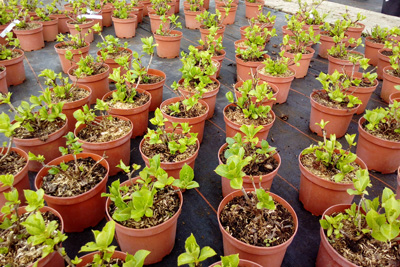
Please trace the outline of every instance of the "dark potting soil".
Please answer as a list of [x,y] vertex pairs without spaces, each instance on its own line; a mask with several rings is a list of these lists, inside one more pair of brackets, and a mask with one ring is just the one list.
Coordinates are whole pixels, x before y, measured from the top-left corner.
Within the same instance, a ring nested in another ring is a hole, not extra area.
[[[120,260],[122,259],[112,258],[108,263],[104,263],[103,262],[102,267],[114,267],[119,266],[117,267],[122,267],[125,262],[126,261]],[[94,266],[93,263],[89,263],[83,266],[84,267],[90,267]]]
[[[194,89],[196,88],[196,86],[192,80],[189,87],[184,87],[183,85],[179,87],[179,89],[191,92],[192,93],[198,93],[198,90]],[[213,82],[213,83],[208,84],[204,89],[208,92],[215,90],[218,88],[218,84],[217,82]]]
[[[153,216],[149,217],[143,216],[141,221],[137,222],[135,220],[131,219],[117,223],[129,228],[140,229],[144,229],[156,226],[167,221],[174,216],[179,209],[180,204],[180,200],[177,192],[170,186],[165,187],[165,188],[158,190],[154,198],[153,211]],[[115,205],[111,204],[108,212],[112,215],[116,209]],[[133,192],[132,186],[127,194],[131,195]]]
[[[358,84],[357,87],[362,87],[366,88],[375,86],[377,82],[376,81],[376,80],[372,82],[371,83],[368,79],[364,78],[361,78],[361,81],[359,85]],[[352,86],[356,86],[356,85],[352,84]]]
[[279,245],[285,242],[291,238],[295,230],[295,226],[293,218],[289,211],[275,200],[276,210],[270,210],[264,209],[260,210],[255,207],[258,201],[256,195],[252,193],[248,193],[250,200],[247,202],[244,196],[237,196],[226,205],[221,212],[219,220],[226,231],[236,239],[251,245],[262,247],[271,247]]
[[194,105],[190,110],[186,110],[186,108],[183,104],[182,101],[179,101],[180,104],[179,107],[180,112],[178,113],[172,114],[172,112],[169,107],[171,105],[167,106],[167,105],[162,107],[162,111],[167,114],[174,117],[181,118],[193,118],[198,117],[206,113],[207,109],[207,107],[203,105],[199,102]]
[[[268,157],[265,155],[261,155],[255,152],[259,148],[251,148],[251,145],[247,143],[244,147],[245,151],[244,158],[249,156],[253,157],[253,155],[256,159],[242,169],[245,174],[249,176],[259,176],[268,174],[274,171],[278,166],[279,162],[272,157],[274,156],[268,153]],[[228,148],[227,146],[219,156],[222,162],[226,165],[227,160],[225,156],[224,157],[225,152]]]
[[47,140],[49,135],[56,132],[58,130],[62,128],[66,123],[65,121],[60,118],[58,118],[51,122],[50,122],[46,120],[44,121],[30,121],[30,124],[33,129],[32,133],[22,126],[16,129],[15,130],[15,137],[21,139],[27,139],[38,138],[43,141]]
[[115,53],[108,53],[106,57],[106,59],[114,59],[114,60],[118,58],[126,56],[130,56],[132,54],[129,51],[125,50],[121,50]]
[[332,101],[329,97],[328,93],[324,90],[317,91],[316,92],[312,97],[316,102],[322,105],[330,108],[339,109],[352,109],[355,107],[350,108],[346,106],[349,102],[348,98],[345,98],[342,103]]
[[75,86],[71,88],[70,94],[66,95],[66,98],[61,98],[57,97],[55,93],[52,90],[51,98],[51,102],[54,103],[58,103],[63,101],[67,102],[67,103],[76,101],[84,98],[88,96],[89,96],[90,92],[84,89]]
[[294,75],[294,72],[289,69],[284,73],[282,74],[275,75],[271,75],[271,74],[266,72],[265,69],[266,68],[261,68],[260,71],[261,74],[272,77],[289,77]]
[[[187,147],[186,151],[182,153],[178,151],[177,150],[175,154],[170,154],[169,152],[168,145],[164,143],[158,144],[150,144],[148,139],[145,139],[143,143],[143,147],[141,148],[144,155],[145,155],[149,158],[153,158],[155,155],[160,154],[160,161],[163,162],[179,162],[187,159],[191,157],[196,151],[198,149],[197,144],[191,145]],[[174,134],[174,138],[170,138],[173,139],[168,141],[172,141],[175,140],[177,143],[179,139],[183,137],[183,135],[181,134]]]
[[388,56],[389,57],[393,55],[393,51],[390,50],[388,51],[389,50],[385,50],[381,52],[384,56]]
[[[41,187],[47,195],[58,197],[70,197],[79,195],[85,193],[93,188],[104,179],[107,172],[106,168],[99,163],[97,165],[95,160],[91,158],[82,158],[77,160],[78,165],[77,167],[74,160],[66,162],[64,163],[70,167],[64,172],[61,171],[57,174],[47,174],[43,179],[43,183]],[[79,169],[83,169],[82,171]]]
[[[322,179],[327,180],[335,183],[334,176],[339,173],[341,172],[335,167],[337,166],[325,166],[322,162],[318,161],[317,162],[317,157],[313,154],[306,154],[301,157],[301,162],[304,167],[312,173]],[[345,184],[352,183],[353,178],[357,177],[356,176],[356,171],[361,167],[355,162],[350,163],[350,165],[355,168],[354,169],[354,170],[345,175],[345,176],[341,182],[338,182]]]
[[252,124],[256,126],[269,124],[273,122],[273,116],[271,112],[269,112],[266,118],[259,117],[258,119],[246,118],[243,112],[238,106],[234,105],[232,105],[227,108],[224,112],[226,117],[231,121],[236,123],[240,125],[250,125]]
[[373,43],[376,43],[383,44],[386,42],[384,40],[377,38],[379,39],[374,38],[370,35],[368,36],[372,38],[367,40]]
[[[0,253],[0,266],[7,266],[24,267],[28,266],[40,258],[42,254],[43,246],[39,245],[33,246],[26,241],[30,235],[24,228],[20,230],[16,229],[16,223],[9,228],[4,230],[0,228],[0,238],[5,241],[0,243],[0,249],[8,249],[8,253]],[[58,225],[58,230],[61,230],[61,224],[59,218],[53,214],[49,212],[43,212],[42,215],[46,224],[53,220],[57,221]],[[29,214],[25,212],[20,218],[21,222],[24,222],[27,218]]]
[[238,57],[245,62],[262,62],[266,59],[264,58],[266,57],[262,56],[258,58],[253,58],[253,57],[246,59],[242,58],[242,57],[239,53]]
[[366,126],[368,124],[367,120],[362,126],[364,130],[372,135],[385,140],[396,142],[400,142],[400,133],[396,133],[395,131],[398,127],[398,122],[394,120],[390,121],[388,120],[384,123],[380,122],[377,128],[373,130],[369,130]]
[[164,77],[153,75],[149,75],[147,74],[143,76],[139,84],[152,84],[160,82],[165,79],[164,78]]
[[41,24],[37,23],[32,23],[28,22],[25,27],[21,28],[17,26],[16,27],[17,30],[31,30],[36,29],[41,27]]
[[347,55],[336,57],[337,56],[332,56],[332,57],[341,59],[342,60],[349,60],[351,56],[352,57],[356,58],[361,59],[365,56],[356,53],[350,52],[348,52]]
[[[132,103],[117,102],[113,103],[112,100],[112,95],[105,100],[105,101],[109,106],[110,108],[121,109],[131,109],[142,106],[147,103],[150,99],[150,96],[144,93],[141,93],[137,92],[133,99],[134,102]],[[129,98],[130,94],[130,92],[128,95]]]
[[0,152],[0,156],[1,160],[0,161],[0,175],[10,174],[15,175],[23,169],[27,162],[26,159],[14,151],[10,151],[4,158],[4,156],[7,152],[7,148],[2,148]]
[[82,140],[87,142],[98,143],[107,142],[111,141],[116,140],[124,136],[129,132],[132,127],[131,122],[120,119],[116,117],[111,117],[112,119],[110,120],[108,115],[100,120],[96,120],[96,122],[92,122],[85,127],[81,129],[77,135],[78,138]]
[[[327,237],[331,246],[341,255],[348,260],[358,266],[400,266],[400,244],[397,242],[383,242],[376,240],[368,233],[364,234],[359,230],[357,228],[351,220],[342,220],[343,228],[340,230],[343,236],[338,238],[333,234],[329,237]],[[367,223],[363,220],[361,230]]]
[[[268,94],[272,92],[273,93],[275,92],[273,91],[271,86],[269,85],[267,85],[266,95],[267,94]],[[252,89],[250,90],[256,90],[257,83],[253,82],[252,85]],[[238,92],[243,92],[243,89],[242,91],[243,86],[239,87],[236,90],[240,91]]]
[[395,71],[397,70],[388,69],[390,70],[386,70],[386,73],[390,75],[395,77],[400,78],[400,71]]
[[299,52],[294,49],[287,50],[287,52],[291,53],[292,54],[302,53],[303,54],[308,54],[312,53],[310,51],[305,48],[307,47],[303,47],[301,48],[302,50],[303,51]]
[[82,48],[87,46],[85,42],[83,46],[79,46],[76,41],[75,43],[74,41],[73,45],[71,42],[64,42],[62,43],[60,44],[62,45],[57,46],[57,49],[64,49],[73,50]]
[[[91,69],[93,69],[93,71],[91,75],[87,75],[86,73],[81,73],[81,78],[88,77],[88,76],[92,76],[106,72],[108,68],[102,63],[95,62],[93,63],[88,64]],[[73,69],[71,74],[74,76],[76,76],[75,73],[76,69]]]

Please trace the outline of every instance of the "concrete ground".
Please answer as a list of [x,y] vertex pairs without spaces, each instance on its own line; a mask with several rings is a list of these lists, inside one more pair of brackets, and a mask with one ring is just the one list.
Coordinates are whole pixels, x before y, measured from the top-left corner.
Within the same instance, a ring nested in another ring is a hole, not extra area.
[[382,4],[382,2],[385,0],[328,0],[326,1],[342,4],[351,7],[355,7],[368,10],[377,12],[381,12]]

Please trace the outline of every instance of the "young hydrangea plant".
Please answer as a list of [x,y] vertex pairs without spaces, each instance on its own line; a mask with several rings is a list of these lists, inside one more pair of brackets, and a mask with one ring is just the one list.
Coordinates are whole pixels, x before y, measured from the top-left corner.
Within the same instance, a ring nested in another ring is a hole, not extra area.
[[[173,14],[167,17],[166,15],[162,15],[161,18],[162,23],[160,23],[159,27],[156,32],[157,35],[166,36],[170,36],[172,31],[178,28],[182,28],[182,23],[177,21],[179,17],[174,14]],[[166,25],[167,21],[169,21],[169,25],[171,25],[167,28],[165,28],[164,25]]]
[[201,262],[207,259],[216,255],[216,253],[211,247],[207,246],[200,248],[200,247],[197,242],[192,232],[192,234],[186,239],[185,244],[185,252],[179,255],[178,258],[178,266],[186,265],[186,264],[190,267],[199,267],[201,266]]
[[297,65],[299,65],[298,61],[301,59],[301,54],[297,53],[293,60],[289,58],[284,56],[285,51],[283,50],[279,53],[279,57],[275,59],[269,58],[265,59],[263,63],[265,66],[262,70],[272,76],[278,76],[286,73],[291,70],[289,70],[289,66],[292,62],[296,64]]

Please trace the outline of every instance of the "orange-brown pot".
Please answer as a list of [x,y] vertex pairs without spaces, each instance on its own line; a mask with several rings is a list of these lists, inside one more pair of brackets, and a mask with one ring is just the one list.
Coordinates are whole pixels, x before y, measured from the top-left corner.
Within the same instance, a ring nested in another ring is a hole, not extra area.
[[[118,139],[106,142],[92,143],[94,142],[87,142],[79,139],[78,142],[82,143],[83,152],[88,153],[93,153],[101,156],[105,153],[107,157],[107,161],[109,165],[109,175],[112,176],[118,173],[121,169],[115,166],[119,165],[121,159],[125,165],[130,165],[130,140],[132,135],[133,127],[131,122],[131,128],[129,132],[124,136],[123,136]],[[74,133],[76,138],[81,129],[83,129],[87,125],[81,125],[75,129]],[[125,117],[113,115],[113,117],[116,117],[122,120],[131,121]],[[102,118],[102,116],[96,118],[97,121]]]
[[[379,83],[377,79],[375,80],[375,84],[374,86],[366,87],[362,87],[350,86],[345,93],[347,94],[351,94],[359,98],[362,102],[357,110],[356,114],[361,114],[364,112],[367,105],[372,94],[375,90],[377,87]],[[358,72],[353,73],[353,77],[360,79],[362,78],[362,73]]]
[[383,80],[381,92],[380,97],[387,103],[389,103],[389,96],[394,93],[398,92],[398,91],[395,87],[395,86],[400,85],[400,78],[393,76],[388,72],[394,69],[390,66],[386,66],[383,70]]
[[179,13],[180,4],[180,0],[176,0],[175,2],[175,6],[174,13],[177,14]]
[[[144,264],[147,265],[159,262],[167,255],[171,252],[174,246],[175,242],[177,223],[180,214],[182,210],[183,200],[183,196],[181,192],[178,192],[180,203],[178,211],[170,219],[163,223],[153,227],[144,229],[135,229],[126,227],[116,222],[115,228],[117,241],[122,251],[125,251],[133,255],[139,250],[142,249],[148,250],[152,252],[145,258]],[[109,212],[109,207],[111,203],[110,198],[107,198],[106,205],[106,213],[108,220],[113,220]],[[128,180],[121,184],[121,186],[127,186],[132,182]],[[139,178],[138,176],[134,181]]]
[[[195,161],[198,155],[198,154],[200,147],[200,143],[198,140],[196,143],[197,149],[193,155],[186,159],[181,161],[175,162],[160,162],[160,164],[161,168],[167,172],[169,177],[170,175],[176,179],[179,179],[179,174],[182,168],[185,164],[189,165],[192,169],[194,169]],[[143,138],[139,145],[140,151],[142,158],[146,165],[147,166],[149,166],[149,158],[144,154],[142,149],[143,145],[145,139]]]
[[383,79],[383,69],[388,66],[390,66],[390,60],[389,56],[384,55],[382,52],[387,51],[391,51],[391,49],[383,48],[379,50],[378,51],[378,60],[377,69],[378,79]]
[[[85,37],[85,41],[89,43],[93,42],[94,38],[93,29],[92,31],[91,27],[94,26],[95,22],[94,20],[87,20],[86,23],[82,24],[79,24],[80,29],[81,27],[81,33],[79,34],[83,34]],[[71,24],[72,20],[68,20],[67,23],[67,25],[71,34],[74,35],[78,34],[80,33],[76,30],[75,29],[75,25],[77,24]],[[87,32],[87,36],[86,34]]]
[[[217,96],[218,93],[220,88],[220,82],[215,78],[210,78],[210,79],[218,84],[218,86],[215,90],[211,91],[208,91],[203,94],[201,98],[205,102],[206,102],[209,108],[208,117],[207,115],[206,119],[209,119],[213,117],[214,113]],[[182,95],[186,97],[189,97],[194,94],[186,90],[180,88],[179,91]],[[180,79],[178,83],[181,84],[183,83],[183,79]]]
[[162,16],[161,16],[154,14],[149,14],[150,20],[151,32],[154,34],[158,30],[160,25],[163,24],[163,29],[169,29],[170,25],[170,22],[168,18],[164,24],[161,19]]
[[162,58],[174,58],[179,57],[180,47],[181,40],[183,36],[182,32],[173,30],[173,31],[169,32],[174,35],[170,36],[164,36],[156,34],[154,34],[154,38],[157,44],[158,44],[157,49],[157,55]]
[[[219,25],[220,28],[216,31],[216,36],[213,38],[218,39],[220,37],[221,37],[221,41],[223,41],[223,38],[225,29],[225,25],[221,25],[223,24]],[[210,31],[202,25],[199,30],[200,30],[201,38],[205,43],[206,41],[206,37],[209,33]]]
[[[315,50],[310,47],[306,47],[306,50],[310,53],[306,54],[302,54],[302,56],[301,61],[300,59],[298,63],[301,65],[297,66],[294,62],[291,66],[290,64],[291,68],[295,70],[295,78],[304,78],[307,74],[308,70],[311,60],[312,57],[314,56]],[[293,61],[294,59],[296,54],[295,54],[285,51],[284,56],[292,59]]]
[[199,11],[192,11],[188,9],[184,9],[185,19],[185,24],[186,28],[191,29],[200,29],[201,23],[196,20],[196,16],[202,13],[205,10],[202,8],[201,7]]
[[257,69],[257,73],[260,80],[273,84],[277,86],[279,90],[276,99],[276,103],[281,104],[286,102],[289,92],[291,84],[294,78],[296,73],[294,69],[291,67],[289,67],[289,70],[293,72],[293,75],[286,77],[276,77],[268,75],[262,74],[264,73],[260,70],[265,67],[261,64]]
[[[329,75],[333,74],[334,71],[337,70],[340,72],[349,72],[353,71],[353,64],[351,61],[333,57],[330,55],[328,55],[328,62],[329,60],[328,69],[328,73]],[[360,64],[359,63],[356,63],[355,67],[354,65],[354,72],[358,72]],[[353,54],[358,54],[364,56],[362,53],[356,51],[352,51]]]
[[[246,35],[246,29],[251,26],[246,25],[248,26],[244,26],[240,27],[240,31],[241,37],[240,39],[247,39],[245,35]],[[264,28],[266,28],[270,31],[272,30],[273,26],[273,24],[269,24],[268,26],[263,26],[260,24],[257,25]],[[269,34],[266,39],[266,43],[268,43],[270,40],[271,36]],[[265,36],[264,32],[261,32],[260,34],[261,36]],[[265,45],[261,48],[264,48],[261,50],[264,50],[265,46]]]
[[137,88],[142,89],[148,91],[151,95],[152,100],[150,106],[149,111],[153,111],[157,109],[161,105],[162,101],[163,93],[163,87],[166,80],[166,74],[163,72],[159,70],[153,69],[148,69],[148,70],[147,74],[161,77],[164,78],[160,81],[156,83],[152,84],[139,84]]
[[0,65],[1,68],[5,68],[0,72],[0,93],[6,94],[8,93],[8,89],[6,77],[7,71],[6,67],[4,65]]
[[25,51],[33,51],[42,49],[45,45],[44,43],[43,32],[43,26],[38,23],[34,23],[40,25],[40,27],[30,30],[19,30],[15,28],[13,30],[19,40],[21,49]]
[[[52,160],[56,158],[61,156],[61,152],[59,150],[60,146],[66,147],[66,140],[64,137],[68,131],[68,119],[66,119],[64,126],[55,132],[49,135],[45,142],[38,138],[23,139],[17,138],[12,138],[17,148],[21,149],[27,153],[31,152],[36,155],[43,155],[45,159],[44,163],[47,163]],[[38,172],[42,168],[42,164],[36,161],[32,161],[29,163],[28,170],[31,171]]]
[[141,3],[143,6],[143,16],[148,16],[148,11],[147,7],[151,5],[151,1],[149,0],[142,0],[138,2]]
[[112,20],[114,24],[115,33],[118,38],[130,38],[134,37],[136,33],[137,21],[137,16],[133,15],[135,16],[130,16],[126,19],[120,19],[112,16]]
[[[79,258],[79,259],[83,260],[80,263],[75,266],[77,267],[84,267],[93,262],[93,259],[96,254],[99,254],[99,252],[94,252],[87,254]],[[113,256],[112,254],[111,259],[121,259],[119,260],[125,261],[126,257],[126,253],[119,251],[114,251]]]
[[[301,175],[300,176],[300,182],[299,199],[303,204],[304,208],[312,213],[313,215],[318,216],[322,214],[326,209],[333,205],[340,204],[350,204],[355,196],[347,194],[347,189],[354,189],[353,183],[337,183],[323,179],[317,176],[304,167],[301,162],[302,154],[300,154],[298,158]],[[367,169],[367,165],[358,157],[355,162],[363,169]]]
[[[256,74],[257,70],[258,67],[263,65],[262,61],[250,61],[244,62],[246,61],[242,60],[238,54],[235,55],[236,60],[237,74],[237,81],[245,81],[252,78],[252,74]],[[269,55],[265,54],[264,53],[264,58],[269,58]]]
[[24,57],[24,53],[23,51],[19,49],[15,49],[14,51],[19,53],[21,55],[17,57],[12,59],[6,60],[0,60],[0,64],[6,67],[8,75],[6,75],[7,86],[14,85],[18,85],[22,83],[23,83],[26,78],[24,66],[23,61]]
[[106,71],[102,73],[77,79],[77,77],[72,74],[73,72],[77,67],[78,66],[75,66],[71,67],[68,71],[69,78],[74,82],[75,82],[79,85],[85,85],[91,88],[92,90],[92,96],[90,100],[90,104],[94,104],[96,103],[96,99],[102,99],[103,96],[110,91],[109,88],[109,75],[110,67],[106,64],[103,65],[106,66]]
[[[0,37],[0,45],[6,45],[8,43],[5,38],[7,37]],[[0,25],[0,32],[1,32],[11,23],[7,23],[3,25]]]
[[[254,181],[254,183],[258,189],[261,182],[261,187],[265,189],[271,189],[272,183],[275,176],[276,176],[281,165],[281,158],[278,152],[272,156],[278,163],[278,165],[276,169],[269,173],[265,175],[259,176],[251,176],[245,175],[243,178],[243,188],[248,189],[254,188],[253,185],[252,178]],[[229,194],[235,191],[237,191],[230,186],[230,180],[226,178],[221,176],[222,194],[223,197],[225,197]],[[227,146],[228,145],[226,142],[225,144],[221,146],[218,152],[218,156],[219,164],[222,164],[221,157],[220,157],[224,150]],[[259,179],[262,178],[261,180]]]
[[321,32],[320,26],[324,24],[315,25],[317,24],[310,25],[306,24],[301,28],[304,30],[308,32],[310,27],[312,27],[314,32],[314,36],[320,34]]
[[400,92],[394,92],[396,93],[392,93],[389,97],[389,104],[393,104],[394,101],[400,102]]
[[[198,139],[200,143],[202,142],[205,123],[205,121],[208,115],[209,110],[209,106],[208,105],[205,101],[200,99],[199,102],[200,103],[207,108],[207,109],[206,113],[200,116],[193,118],[179,118],[168,115],[166,113],[162,112],[164,118],[168,119],[168,120],[165,124],[165,128],[168,129],[172,129],[172,124],[173,122],[184,123],[189,123],[190,126],[192,126],[190,132],[197,133],[198,133]],[[162,107],[170,105],[175,103],[184,99],[184,97],[173,97],[162,102],[160,106],[160,107],[162,111]]]
[[[257,18],[260,13],[262,12],[263,2],[259,1],[256,1],[253,3],[246,1],[245,0],[245,5],[246,9],[245,14],[246,18],[250,19],[253,18]],[[259,10],[260,8],[261,6],[261,10]]]
[[396,198],[399,199],[400,199],[400,166],[399,169],[397,171],[397,183]]
[[68,50],[71,51],[73,60],[71,61],[65,58],[65,54],[67,50],[68,49],[64,49],[58,48],[61,46],[65,44],[65,42],[60,42],[62,43],[57,43],[54,47],[59,57],[61,63],[62,71],[67,74],[69,69],[74,66],[76,66],[75,62],[79,62],[80,58],[85,57],[89,54],[90,47],[90,43],[86,42],[87,46],[77,49]]
[[[151,94],[143,89],[136,89],[138,93],[145,94],[149,96],[149,101],[143,105],[138,107],[129,109],[109,108],[108,113],[112,115],[118,115],[127,118],[132,122],[133,128],[132,139],[138,136],[141,136],[145,134],[147,130],[148,122],[149,109],[151,102]],[[103,96],[103,101],[110,97],[114,91],[111,91]]]
[[70,18],[65,14],[54,14],[50,15],[50,18],[57,18],[58,20],[58,33],[69,33],[69,29],[67,25],[67,22]]
[[400,142],[391,141],[382,139],[368,133],[362,126],[366,121],[362,116],[358,123],[358,129],[359,135],[356,152],[357,156],[361,158],[365,163],[369,170],[374,170],[380,172],[384,174],[389,173],[394,173],[398,169],[400,160]]
[[[220,230],[222,234],[223,240],[224,255],[239,254],[239,259],[250,260],[261,265],[261,266],[276,267],[281,266],[284,257],[287,249],[293,240],[298,230],[298,221],[296,213],[289,203],[277,195],[270,192],[270,196],[288,210],[292,216],[295,226],[295,231],[290,239],[279,245],[271,247],[260,247],[247,244],[232,237],[222,226],[219,218],[224,207],[232,200],[236,197],[244,194],[240,191],[235,191],[226,196],[221,202],[218,208],[217,216]],[[254,191],[254,189],[250,190],[249,189],[245,191]]]
[[112,26],[112,15],[113,7],[111,6],[104,5],[101,10],[102,14],[102,23],[103,27],[108,27]]
[[[356,40],[360,38],[363,31],[365,27],[365,25],[361,23],[357,22],[359,23],[355,23],[361,27],[349,27],[345,33],[348,35],[348,38],[354,38]],[[355,47],[356,44],[349,44],[350,47]]]
[[311,107],[309,127],[311,131],[315,133],[319,136],[323,136],[320,126],[319,126],[314,123],[318,123],[322,120],[331,122],[325,126],[326,135],[329,137],[331,134],[335,134],[337,138],[339,138],[345,135],[347,131],[349,125],[353,116],[357,111],[359,105],[349,109],[338,109],[324,106],[315,101],[313,97],[317,92],[323,90],[318,90],[312,92],[310,96]]
[[365,57],[370,59],[368,63],[371,65],[376,66],[377,66],[378,62],[378,51],[383,48],[384,48],[384,44],[382,43],[377,43],[372,41],[372,37],[370,36],[369,36],[365,38],[365,50],[364,55],[365,53]]
[[321,32],[320,43],[318,53],[319,56],[326,59],[328,58],[328,50],[335,45],[333,38],[327,35],[323,34],[325,32]]
[[226,15],[225,7],[221,6],[216,6],[216,10],[217,8],[221,13],[221,20],[223,25],[230,25],[235,23],[236,11],[237,13],[238,5],[233,3],[232,2],[228,15]]
[[283,35],[295,36],[294,35],[294,33],[290,30],[286,28],[289,26],[285,25],[283,26],[282,27],[282,31]]
[[[251,96],[250,99],[251,101],[257,105],[263,104],[261,105],[269,106],[272,108],[276,101],[277,100],[268,99],[266,98],[260,102],[258,103],[256,102],[257,98],[255,96]],[[242,93],[237,89],[240,88],[243,84],[245,82],[241,81],[239,82],[237,82],[234,87],[235,90],[234,90],[236,98],[237,99],[241,97],[242,95]],[[274,91],[272,98],[274,98],[276,99],[279,91],[278,87],[274,84],[270,83],[266,83],[272,88],[273,93]],[[258,86],[259,85],[267,82],[261,80],[259,81],[258,82]]]
[[[108,178],[109,168],[107,160],[102,160],[99,164],[106,168],[107,172],[102,180],[94,187],[85,193],[71,197],[57,197],[46,194],[44,194],[44,200],[46,201],[47,205],[59,212],[64,220],[64,224],[65,232],[81,232],[86,228],[95,226],[104,218],[105,212],[105,201],[107,200],[100,195],[106,192],[106,186]],[[36,190],[40,189],[43,184],[43,179],[49,172],[50,168],[44,167],[36,174],[35,185]],[[63,162],[73,161],[75,157],[71,154],[64,155],[49,162],[48,165],[58,165]],[[76,155],[76,159],[87,158],[91,158],[97,162],[101,159],[101,156],[91,153],[81,153]]]
[[[233,138],[236,134],[237,133],[241,133],[244,137],[244,133],[240,130],[241,125],[238,124],[230,120],[225,116],[226,110],[230,107],[235,105],[236,104],[232,103],[226,106],[223,111],[225,124],[226,130],[226,137],[231,137]],[[274,123],[276,118],[275,113],[274,113],[271,108],[270,114],[271,113],[273,117],[273,121],[270,123],[265,125],[261,125],[264,127],[254,136],[259,138],[259,140],[266,140],[268,136],[269,131],[272,127]]]
[[[114,69],[121,68],[120,73],[122,75],[124,75],[127,71],[126,69],[121,67],[115,60],[111,58],[107,58],[105,61],[105,62],[110,68],[110,72],[112,73]],[[124,48],[122,47],[121,46],[120,51],[124,50],[128,52],[129,52],[130,55],[128,61],[129,65],[129,69],[131,67],[132,57],[132,50],[128,48]],[[99,50],[97,53],[98,57],[101,57],[101,53]],[[109,79],[109,82],[114,82],[113,80]]]
[[45,42],[51,42],[56,40],[57,39],[58,29],[58,18],[56,17],[50,16],[51,20],[49,21],[44,21],[38,20],[37,22],[43,25],[43,37]]
[[[262,266],[258,264],[251,261],[247,260],[240,259],[239,262],[239,266],[244,267],[262,267]],[[209,266],[209,267],[213,267],[219,265],[223,264],[222,263],[220,260],[219,262],[217,262]]]

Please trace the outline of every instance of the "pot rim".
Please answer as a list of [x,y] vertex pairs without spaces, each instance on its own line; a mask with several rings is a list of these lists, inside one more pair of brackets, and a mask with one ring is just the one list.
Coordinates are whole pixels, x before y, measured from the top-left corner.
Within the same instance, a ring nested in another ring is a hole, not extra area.
[[[270,113],[272,114],[273,118],[272,122],[268,123],[269,124],[261,125],[262,127],[263,125],[263,129],[262,129],[258,132],[264,132],[270,129],[276,120],[276,116],[274,112],[271,107]],[[238,125],[240,125],[230,120],[225,116],[225,112],[227,108],[234,105],[237,106],[236,103],[229,103],[223,110],[224,120],[226,119],[228,121],[233,124]],[[270,125],[271,125],[271,127],[266,127]]]
[[168,104],[164,103],[168,101],[171,101],[171,104],[176,102],[181,101],[185,99],[185,97],[179,96],[171,98],[163,101],[160,106],[160,110],[161,110],[164,117],[165,115],[167,119],[169,118],[173,118],[178,122],[186,122],[191,119],[195,119],[197,118],[201,121],[203,121],[203,119],[200,119],[204,117],[204,121],[205,121],[209,111],[209,107],[208,105],[204,100],[200,99],[198,100],[199,102],[200,103],[207,108],[206,112],[203,114],[199,116],[191,118],[179,118],[169,115],[162,111],[162,107]]
[[[122,109],[120,108],[111,108],[111,106],[109,111],[112,113],[113,111],[117,112],[122,111],[127,112],[125,111],[131,110],[144,109],[142,108],[150,107],[151,101],[151,94],[147,91],[143,89],[136,88],[136,91],[140,93],[143,93],[149,96],[149,100],[147,102],[140,106],[133,108]],[[109,97],[111,94],[117,90],[113,90],[105,94],[102,98],[103,101]],[[137,113],[132,113],[135,114]]]
[[[382,146],[383,146],[387,148],[391,148],[400,149],[400,142],[393,141],[381,138],[373,135],[366,131],[362,126],[362,125],[366,120],[362,115],[358,121],[358,129],[359,135],[365,135],[364,138],[367,137],[368,139],[375,139],[375,145]],[[379,143],[376,143],[376,141],[379,141]],[[368,140],[368,142],[372,142],[369,140]]]
[[318,92],[325,91],[322,89],[318,89],[320,90],[313,90],[311,94],[310,95],[310,99],[312,107],[316,108],[322,112],[335,115],[350,115],[355,114],[357,110],[361,104],[358,104],[353,107],[354,108],[346,109],[339,109],[325,106],[319,103],[313,99],[313,95],[314,95]]
[[[24,172],[28,172],[29,163],[30,163],[28,155],[25,151],[19,148],[15,147],[11,147],[9,152],[13,151],[17,153],[20,156],[24,158],[25,158],[26,162],[24,166],[18,173],[14,174],[14,178],[15,178],[20,174]],[[5,186],[1,183],[0,182],[1,187],[0,188],[0,193],[2,193],[10,188],[9,186]],[[20,182],[24,177],[25,176],[22,176],[18,178],[20,179],[14,179],[14,181],[13,186]],[[0,150],[1,152],[1,150],[6,147],[1,147]]]

